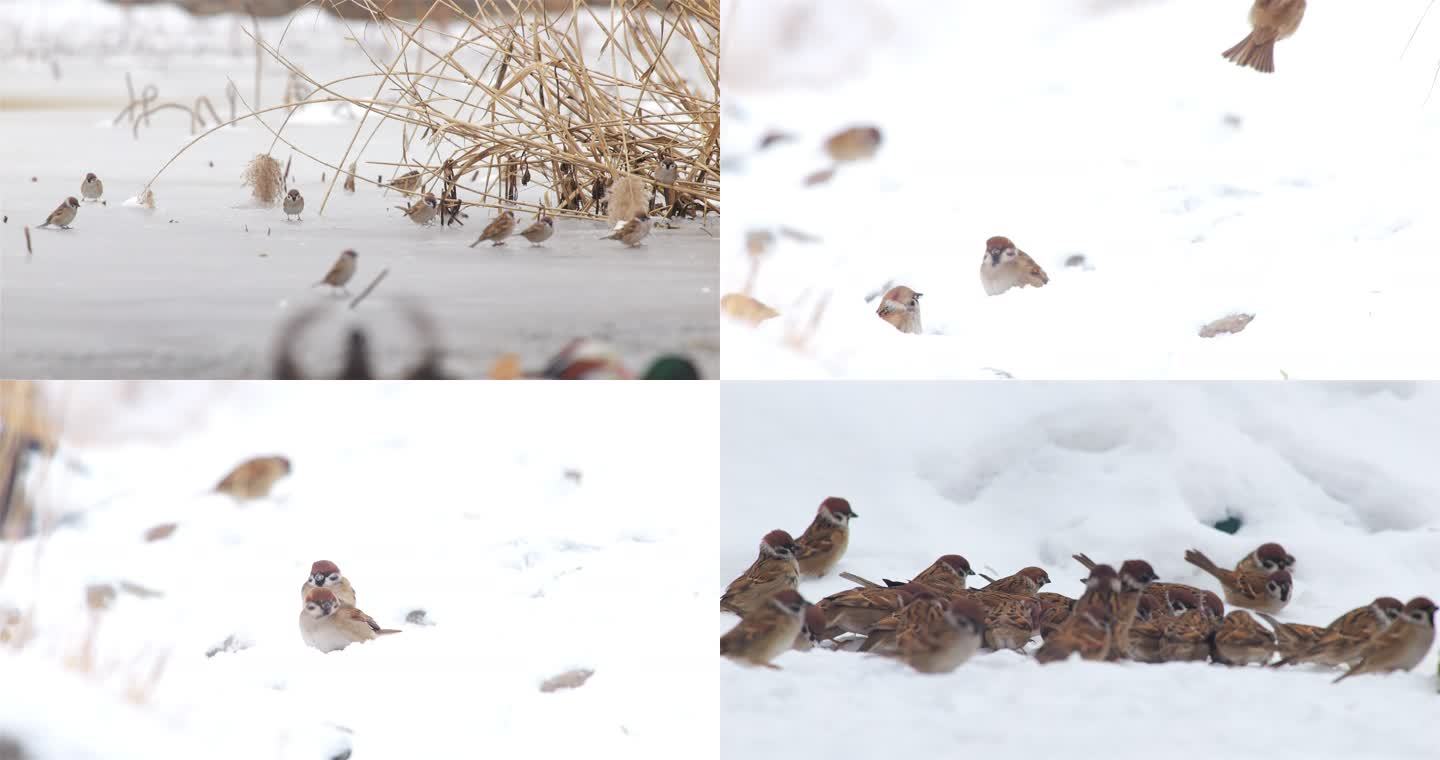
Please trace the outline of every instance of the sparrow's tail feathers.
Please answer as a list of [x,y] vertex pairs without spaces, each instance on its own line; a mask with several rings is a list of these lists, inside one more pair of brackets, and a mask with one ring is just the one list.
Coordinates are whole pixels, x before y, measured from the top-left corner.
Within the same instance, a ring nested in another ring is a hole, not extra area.
[[1088,556],[1082,553],[1073,554],[1071,557],[1081,564],[1087,569],[1093,570],[1096,565]]
[[393,629],[381,629],[375,632],[379,635],[395,634],[403,632],[401,630]]
[[1247,66],[1264,73],[1272,73],[1274,69],[1273,53],[1274,49],[1274,40],[1261,42],[1256,39],[1256,35],[1253,31],[1239,43],[1222,54],[1227,59],[1241,66]]
[[1208,557],[1198,550],[1191,549],[1186,551],[1185,556],[1185,560],[1217,578],[1221,578],[1221,571]]

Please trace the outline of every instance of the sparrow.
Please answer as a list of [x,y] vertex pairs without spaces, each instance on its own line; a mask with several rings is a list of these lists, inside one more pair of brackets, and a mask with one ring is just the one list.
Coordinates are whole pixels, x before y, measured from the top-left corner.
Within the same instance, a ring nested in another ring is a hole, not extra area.
[[1051,582],[1047,572],[1041,568],[1032,566],[1023,568],[1013,575],[995,580],[988,585],[977,590],[994,591],[1025,596],[1035,596],[1041,587]]
[[759,546],[758,556],[745,572],[730,583],[721,599],[720,606],[723,611],[729,611],[744,617],[747,613],[763,604],[771,595],[782,589],[796,589],[799,571],[795,556],[796,547],[793,538],[784,530],[772,530],[764,536]]
[[653,221],[644,213],[639,213],[633,218],[617,226],[611,234],[600,239],[603,240],[618,240],[628,247],[638,247],[643,239],[649,235],[653,226]]
[[998,295],[1014,287],[1034,286],[1038,288],[1048,283],[1048,277],[1042,268],[1026,253],[1017,249],[1014,243],[1004,236],[988,238],[980,272],[982,285],[988,295]]
[[823,577],[833,569],[843,555],[848,545],[848,521],[857,516],[846,499],[828,496],[820,505],[816,516],[796,542],[796,557],[801,575],[816,578]]
[[782,588],[767,597],[747,616],[720,638],[720,652],[722,656],[745,664],[776,668],[770,661],[793,647],[804,626],[808,604],[794,588]]
[[53,211],[49,215],[44,223],[38,227],[54,226],[64,229],[69,229],[69,225],[74,221],[79,207],[79,202],[73,197],[68,197]]
[[674,185],[678,180],[678,167],[674,160],[667,158],[661,160],[660,164],[655,171],[654,180],[664,197],[666,206],[674,205],[672,198]]
[[983,641],[985,648],[993,650],[1012,650],[1022,653],[1040,627],[1041,615],[1045,605],[1032,596],[995,591],[988,588],[965,592],[963,596],[981,605],[984,612],[984,632]]
[[1255,572],[1239,573],[1217,567],[1208,557],[1199,551],[1192,549],[1185,552],[1186,561],[1198,567],[1219,580],[1225,592],[1225,598],[1228,604],[1277,615],[1287,605],[1291,595],[1292,585],[1291,577],[1287,571],[1279,570],[1271,573]]
[[329,589],[317,588],[310,591],[305,598],[299,619],[302,636],[306,644],[327,653],[345,648],[349,644],[371,640],[379,636],[397,633],[402,631],[381,628],[375,620],[357,608],[342,604]]
[[[1404,606],[1399,600],[1392,597],[1379,597],[1369,605],[1348,611],[1324,628],[1315,639],[1306,646],[1284,656],[1275,666],[1295,664],[1317,664],[1335,667],[1341,664],[1355,665],[1367,643],[1380,633],[1388,629],[1404,613]],[[1278,637],[1281,631],[1278,627],[1276,631]]]
[[923,293],[918,293],[905,286],[896,286],[886,292],[876,313],[880,318],[893,326],[902,333],[918,334],[922,332],[919,304],[919,300]]
[[1294,557],[1286,552],[1280,544],[1274,543],[1266,543],[1258,547],[1255,551],[1241,559],[1234,568],[1237,573],[1250,572],[1262,573],[1267,575],[1278,570],[1290,571],[1296,561]]
[[[943,594],[952,595],[966,589],[966,578],[976,574],[965,557],[951,554],[940,557],[913,579],[910,583],[921,585]],[[907,584],[887,579],[883,579],[887,586],[901,586]]]
[[484,241],[489,240],[493,241],[492,247],[504,245],[506,239],[511,233],[515,226],[515,217],[512,211],[506,210],[489,223],[483,230],[479,238],[468,246],[472,248]]
[[821,636],[827,627],[824,614],[816,605],[807,605],[803,619],[802,629],[796,637],[792,648],[798,651],[808,651],[818,645],[821,640]]
[[[1199,600],[1205,593],[1202,589],[1184,584],[1172,583],[1156,583],[1149,585],[1144,594],[1154,602],[1154,616],[1161,617],[1179,615],[1192,608],[1185,603],[1184,599],[1192,598]],[[1182,597],[1176,596],[1175,591],[1187,591],[1192,597]]]
[[298,220],[304,207],[304,200],[298,189],[291,189],[284,198],[282,206],[288,221],[290,216],[295,216]]
[[944,611],[945,598],[928,588],[911,584],[906,589],[908,593],[901,597],[902,606],[895,612],[878,621],[864,632],[866,637],[858,651],[878,654],[894,654],[897,650],[897,636],[900,631],[908,627],[922,626],[939,619]]
[[413,170],[394,179],[390,184],[391,187],[399,190],[412,192],[419,189],[421,181],[421,173],[417,170]]
[[87,173],[82,183],[81,188],[82,198],[89,201],[96,201],[100,199],[103,194],[103,184],[99,178],[93,173]]
[[1305,0],[1255,0],[1248,17],[1253,30],[1236,45],[1222,53],[1223,57],[1241,66],[1247,66],[1264,73],[1274,72],[1274,46],[1277,41],[1285,39],[1294,34],[1301,22],[1306,6]]
[[1261,625],[1247,611],[1235,610],[1226,615],[1213,636],[1211,644],[1211,659],[1221,664],[1242,666],[1252,664],[1263,665],[1268,663],[1276,648],[1276,635]]
[[287,457],[279,456],[264,456],[246,460],[235,467],[215,486],[215,491],[226,494],[240,501],[246,501],[267,498],[274,484],[291,472],[291,464]]
[[1063,595],[1049,592],[1041,592],[1036,595],[1037,600],[1041,603],[1041,611],[1037,626],[1038,631],[1043,639],[1047,638],[1060,628],[1071,613],[1076,601]]
[[1410,670],[1426,657],[1435,639],[1434,619],[1437,607],[1429,598],[1415,597],[1407,603],[1401,616],[1392,624],[1369,641],[1360,653],[1360,661],[1335,680],[1334,684],[1354,675],[1366,673],[1384,673],[1399,670]]
[[901,610],[919,590],[934,591],[915,584],[896,587],[880,588],[855,588],[835,593],[820,600],[816,605],[824,617],[824,628],[817,636],[821,639],[833,639],[845,633],[867,635],[880,623]]
[[938,598],[912,604],[911,607],[928,606],[938,610],[938,617],[917,616],[913,623],[901,627],[896,634],[896,655],[918,672],[930,674],[949,673],[974,655],[983,640],[985,614],[978,604],[961,596],[946,602]]
[[1146,588],[1158,578],[1150,564],[1143,560],[1125,560],[1119,571],[1122,591],[1117,596],[1111,613],[1113,621],[1108,659],[1118,659],[1128,657],[1130,629],[1135,622]]
[[1063,660],[1078,652],[1086,660],[1104,660],[1109,653],[1113,623],[1112,614],[1122,587],[1118,573],[1109,565],[1100,564],[1094,567],[1085,582],[1086,589],[1063,624],[1049,636],[1035,654],[1035,659],[1043,664]]
[[1290,662],[1318,641],[1327,632],[1324,627],[1294,623],[1286,624],[1265,613],[1257,613],[1270,624],[1276,640],[1276,650],[1282,659],[1276,666]]
[[347,250],[342,252],[337,260],[323,278],[312,287],[327,285],[337,289],[343,293],[348,294],[349,290],[345,286],[352,278],[356,270],[358,254],[352,250]]
[[554,219],[547,214],[541,213],[535,222],[517,234],[523,237],[534,246],[538,246],[554,235]]
[[848,162],[872,158],[876,153],[882,141],[882,135],[879,129],[872,126],[858,126],[845,129],[829,137],[824,144],[825,151],[835,162]]
[[302,587],[302,599],[308,598],[310,591],[319,588],[325,588],[332,592],[341,604],[352,607],[356,606],[356,596],[353,588],[348,579],[343,576],[335,563],[327,560],[321,560],[313,563],[308,576]]
[[408,207],[398,206],[396,208],[403,211],[408,218],[417,225],[427,225],[435,218],[438,212],[438,202],[434,194],[427,192],[424,196]]

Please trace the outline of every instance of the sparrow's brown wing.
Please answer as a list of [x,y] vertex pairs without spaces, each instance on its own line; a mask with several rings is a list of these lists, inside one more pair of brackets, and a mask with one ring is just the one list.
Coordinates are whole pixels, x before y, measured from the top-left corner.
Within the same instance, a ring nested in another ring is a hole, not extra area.
[[797,559],[802,561],[812,557],[827,554],[834,550],[838,531],[816,530],[807,530],[796,543],[797,547],[796,555]]
[[379,624],[371,617],[357,608],[351,607],[346,607],[341,610],[341,613],[353,620],[364,623],[374,632],[379,633],[383,630]]
[[619,239],[631,234],[639,229],[640,223],[636,220],[632,219],[604,239]]
[[57,224],[67,207],[63,202],[59,207],[50,213],[47,218],[45,224]]
[[543,222],[537,221],[516,234],[523,236],[532,234],[536,234],[542,231],[545,226]]
[[768,628],[764,617],[757,619],[753,617],[748,620],[743,620],[720,638],[720,651],[722,655],[731,654],[742,654],[747,651],[761,638]]

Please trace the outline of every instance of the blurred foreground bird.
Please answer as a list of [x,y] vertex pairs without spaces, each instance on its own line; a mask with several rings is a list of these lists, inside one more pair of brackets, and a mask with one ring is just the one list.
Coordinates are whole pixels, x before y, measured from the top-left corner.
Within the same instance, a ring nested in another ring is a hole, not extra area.
[[1274,46],[1277,41],[1285,39],[1293,35],[1299,26],[1306,8],[1306,0],[1255,0],[1249,15],[1252,31],[1236,45],[1222,53],[1223,57],[1241,66],[1249,67],[1264,73],[1274,72]]

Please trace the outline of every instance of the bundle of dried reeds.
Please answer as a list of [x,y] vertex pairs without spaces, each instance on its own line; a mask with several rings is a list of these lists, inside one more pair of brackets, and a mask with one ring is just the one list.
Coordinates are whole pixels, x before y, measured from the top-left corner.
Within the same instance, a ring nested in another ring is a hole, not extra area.
[[[697,213],[719,209],[719,0],[672,0],[659,10],[648,0],[613,0],[608,7],[579,4],[557,15],[535,0],[435,0],[416,22],[388,17],[377,0],[329,0],[364,9],[392,43],[394,55],[380,61],[366,52],[374,70],[331,81],[317,81],[286,57],[279,44],[256,40],[265,52],[311,90],[303,103],[348,103],[363,114],[348,144],[327,162],[286,137],[284,122],[273,128],[262,116],[294,105],[259,108],[239,118],[255,117],[273,133],[275,141],[334,170],[320,212],[344,172],[368,147],[380,123],[403,124],[400,155],[366,163],[389,168],[391,179],[418,171],[420,185],[400,192],[459,199],[461,205],[504,206],[588,218],[604,218],[609,189],[617,180],[634,176],[648,188],[661,159],[670,158],[679,167],[671,213]],[[518,201],[517,183],[543,187],[544,202]],[[343,92],[366,80],[374,80],[369,98]]]

